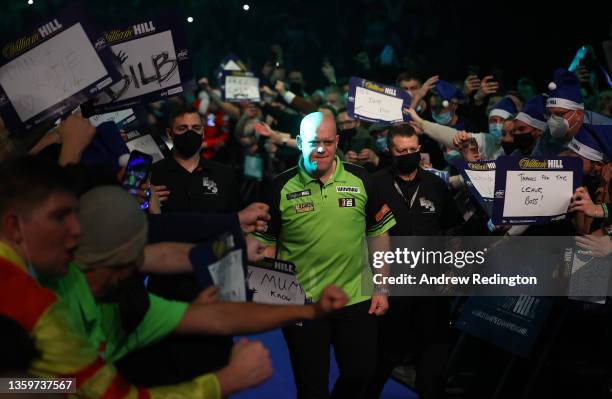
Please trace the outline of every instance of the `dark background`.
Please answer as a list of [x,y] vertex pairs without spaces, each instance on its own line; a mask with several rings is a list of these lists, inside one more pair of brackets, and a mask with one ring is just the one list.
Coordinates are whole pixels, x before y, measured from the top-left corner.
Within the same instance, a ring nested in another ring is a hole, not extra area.
[[[285,65],[302,69],[305,73],[308,92],[323,85],[324,79],[320,71],[322,61],[326,56],[335,67],[339,78],[355,73],[353,57],[360,51],[367,51],[372,62],[386,44],[393,45],[396,55],[393,66],[378,69],[366,78],[392,83],[398,71],[408,68],[425,78],[438,73],[444,80],[464,80],[470,65],[478,65],[481,77],[496,67],[503,70],[503,80],[508,87],[514,86],[518,77],[531,77],[539,90],[543,90],[555,68],[569,65],[578,47],[588,43],[592,44],[601,64],[606,65],[600,42],[612,38],[612,1],[555,2],[541,1],[508,1],[392,0],[388,1],[352,0],[265,1],[261,0],[107,0],[85,2],[102,28],[129,25],[152,15],[164,15],[171,11],[194,17],[195,21],[186,25],[196,74],[211,76],[222,57],[231,54],[239,55],[257,74],[265,60],[273,59],[268,47],[274,43],[282,44],[285,54]],[[35,0],[34,5],[27,5],[26,0],[0,0],[3,11],[0,17],[0,33],[5,40],[25,31],[72,2],[67,0]],[[241,6],[247,2],[251,9],[246,13]]]

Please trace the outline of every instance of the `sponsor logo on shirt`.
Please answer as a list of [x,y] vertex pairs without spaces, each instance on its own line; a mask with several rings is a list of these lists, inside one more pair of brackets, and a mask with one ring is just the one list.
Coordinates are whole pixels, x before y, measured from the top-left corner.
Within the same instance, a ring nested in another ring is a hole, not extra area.
[[386,204],[383,205],[383,206],[375,216],[376,223],[382,220],[386,215],[386,214],[390,212],[390,209],[388,205]]
[[310,212],[314,211],[314,204],[312,203],[301,203],[295,205],[296,213],[303,213]]
[[355,207],[355,198],[340,198],[338,199],[339,207]]
[[360,191],[358,187],[346,186],[336,186],[336,191],[340,193],[346,192],[351,193],[360,193]]
[[435,212],[435,207],[432,201],[429,200],[423,197],[421,197],[419,198],[420,206],[425,208],[431,212]]
[[207,194],[217,194],[218,192],[218,187],[216,183],[214,181],[207,177],[203,177],[203,181],[204,193]]
[[311,195],[311,190],[309,189],[301,191],[286,194],[286,196],[287,200],[291,200],[302,197],[309,196]]

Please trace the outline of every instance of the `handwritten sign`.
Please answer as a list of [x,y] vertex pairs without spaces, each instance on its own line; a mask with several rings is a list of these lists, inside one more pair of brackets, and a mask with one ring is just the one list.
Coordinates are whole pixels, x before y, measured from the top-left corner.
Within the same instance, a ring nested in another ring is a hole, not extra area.
[[253,295],[253,302],[272,304],[290,304],[303,305],[305,302],[305,294],[295,275],[295,265],[284,261],[266,258],[263,262],[260,262],[256,265],[249,265],[248,268],[247,280],[249,289]]
[[192,79],[189,51],[186,47],[185,33],[181,21],[174,18],[166,18],[141,21],[127,27],[107,30],[102,37],[110,46],[121,66],[122,80],[103,91],[94,105],[99,110],[115,110],[143,102],[161,99],[181,93],[185,90],[185,83]]
[[496,161],[476,162],[466,162],[463,160],[456,160],[452,163],[460,172],[472,196],[476,199],[483,209],[489,216],[492,214],[495,186]]
[[393,123],[410,120],[409,116],[403,112],[403,109],[409,107],[411,102],[411,98],[409,94],[400,88],[389,86],[359,78],[354,77],[349,80],[349,88],[347,110],[349,116],[372,123],[381,122]]
[[47,21],[21,37],[3,44],[0,54],[0,111],[5,122],[11,131],[27,130],[48,120],[56,118],[69,112],[92,97],[118,77],[113,67],[111,51],[95,48],[93,44],[96,37],[96,29],[89,22],[82,9],[76,6]]
[[582,164],[580,158],[570,157],[565,157],[545,159],[510,157],[499,157],[497,161],[495,182],[493,224],[541,224],[564,219],[573,193],[578,186],[582,179]]
[[225,75],[224,95],[225,101],[232,102],[238,102],[247,101],[258,102],[260,101],[259,78],[252,76],[252,74],[248,72],[237,72],[235,71]]
[[246,301],[246,291],[244,274],[244,270],[242,266],[242,249],[235,249],[222,258],[218,261],[208,266],[208,270],[215,285],[219,287],[219,295],[222,301],[242,302]]
[[142,134],[137,130],[133,130],[126,133],[126,144],[130,152],[137,150],[150,155],[153,157],[153,162],[155,163],[159,161],[164,159],[164,156],[154,139],[150,134]]

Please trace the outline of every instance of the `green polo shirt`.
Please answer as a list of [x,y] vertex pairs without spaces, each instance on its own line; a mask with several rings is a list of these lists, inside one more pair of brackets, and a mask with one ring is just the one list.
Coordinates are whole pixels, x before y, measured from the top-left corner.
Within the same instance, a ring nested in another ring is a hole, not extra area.
[[372,237],[381,235],[395,225],[395,220],[388,206],[382,202],[374,189],[370,174],[362,167],[341,161],[336,155],[336,168],[332,177],[324,184],[308,175],[302,165],[302,160],[294,167],[276,177],[270,185],[267,200],[270,210],[271,220],[265,233],[254,233],[255,237],[267,245],[277,245],[277,258],[295,263],[298,278],[308,298],[317,301],[327,284],[336,284],[350,296],[350,305],[370,299],[361,293],[361,271],[370,273],[367,260],[366,235]]
[[45,281],[41,283],[56,293],[66,305],[75,324],[75,328],[103,353],[105,359],[109,361],[116,361],[130,352],[155,342],[174,331],[181,320],[189,303],[171,301],[149,294],[150,306],[143,320],[131,334],[127,335],[122,331],[118,306],[113,304],[96,302],[86,280],[85,276],[75,264],[70,264],[68,274],[61,278]]

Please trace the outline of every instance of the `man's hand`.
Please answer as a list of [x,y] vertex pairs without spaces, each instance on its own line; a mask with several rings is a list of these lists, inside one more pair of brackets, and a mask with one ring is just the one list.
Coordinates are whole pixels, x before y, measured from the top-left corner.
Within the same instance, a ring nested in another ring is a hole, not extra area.
[[96,132],[95,127],[85,118],[78,112],[71,115],[59,124],[58,131],[62,145],[60,157],[60,165],[66,165],[72,163],[79,163],[82,152],[90,143]]
[[454,135],[453,140],[453,145],[456,147],[460,147],[462,143],[467,142],[465,141],[470,141],[472,137],[471,134],[468,133],[464,131],[459,131]]
[[338,310],[342,308],[348,303],[349,299],[345,292],[339,288],[333,285],[328,285],[324,289],[320,299],[314,304],[316,317],[320,317],[324,315],[333,311]]
[[207,77],[202,77],[202,78],[198,80],[198,83],[202,89],[206,91],[210,91],[210,88],[209,83]]
[[220,299],[219,294],[219,290],[217,286],[212,285],[201,291],[199,295],[192,301],[192,303],[204,305],[215,303],[219,302]]
[[373,314],[377,316],[381,316],[385,314],[389,308],[388,299],[386,295],[382,294],[373,294],[371,300],[371,305],[369,309],[368,314]]
[[415,123],[421,129],[422,129],[424,121],[413,108],[404,108],[404,112],[408,113],[412,120],[410,121]]
[[465,79],[464,84],[464,93],[468,96],[469,96],[480,88],[481,82],[477,75],[470,75]]
[[241,228],[244,233],[261,232],[266,232],[267,223],[270,219],[269,210],[269,206],[263,203],[253,203],[239,212],[238,211],[238,216]]
[[258,122],[253,124],[254,129],[259,135],[267,137],[271,137],[274,133],[270,126],[265,123],[261,122]]
[[155,186],[156,185],[151,185],[151,191],[155,193],[158,198],[159,202],[162,203],[168,200],[169,194],[170,196],[170,191],[168,190],[167,186],[163,185]]
[[584,187],[578,187],[572,197],[570,203],[569,208],[569,212],[573,212],[577,211],[584,212],[586,216],[600,218],[604,217],[604,211],[601,205],[597,204],[594,204],[588,192]]
[[425,82],[418,91],[416,95],[417,98],[421,99],[425,97],[431,89],[433,89],[439,80],[439,76],[435,75],[426,80]]
[[279,94],[284,95],[286,91],[284,82],[280,80],[277,80],[275,84],[275,89]]
[[367,162],[374,164],[374,166],[378,166],[379,162],[379,157],[373,150],[366,148],[359,153],[358,158],[359,162],[362,163],[369,163]]
[[254,263],[263,260],[266,247],[265,245],[256,239],[249,235],[248,234],[245,238],[247,246],[247,255],[248,261]]
[[575,238],[577,246],[578,246],[591,252],[591,256],[596,257],[606,257],[612,253],[612,241],[610,237],[606,235],[599,236],[593,235],[587,235],[585,236],[576,236]]
[[278,93],[276,92],[266,85],[263,85],[261,90],[266,94],[272,97],[276,97]]
[[499,88],[499,83],[493,80],[495,78],[491,75],[484,78],[481,82],[480,88],[478,90],[475,96],[478,100],[484,100],[488,96],[497,92]]
[[357,163],[358,161],[358,155],[355,151],[349,150],[345,155],[345,161],[352,163]]
[[272,376],[273,370],[268,350],[259,341],[252,341],[242,338],[233,346],[228,366],[216,373],[220,384],[223,398],[237,391],[258,385]]

